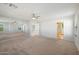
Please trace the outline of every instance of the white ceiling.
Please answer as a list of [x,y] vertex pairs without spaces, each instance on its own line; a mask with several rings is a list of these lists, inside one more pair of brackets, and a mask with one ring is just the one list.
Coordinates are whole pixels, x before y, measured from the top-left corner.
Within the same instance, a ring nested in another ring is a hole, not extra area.
[[31,20],[32,18],[32,13],[37,13],[35,14],[40,15],[40,18],[41,20],[46,19],[51,19],[55,17],[64,16],[68,16],[73,15],[77,8],[78,8],[79,4],[75,3],[76,4],[68,3],[14,3],[14,5],[15,5],[19,8],[9,7],[8,4],[0,3],[0,15],[2,16],[15,18],[20,19],[27,20]]

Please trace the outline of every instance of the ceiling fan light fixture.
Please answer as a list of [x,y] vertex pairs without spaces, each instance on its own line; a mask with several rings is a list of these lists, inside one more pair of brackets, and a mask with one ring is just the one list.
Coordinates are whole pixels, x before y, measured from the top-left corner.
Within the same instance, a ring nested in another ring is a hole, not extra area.
[[33,17],[32,20],[33,18],[33,20],[37,18]]

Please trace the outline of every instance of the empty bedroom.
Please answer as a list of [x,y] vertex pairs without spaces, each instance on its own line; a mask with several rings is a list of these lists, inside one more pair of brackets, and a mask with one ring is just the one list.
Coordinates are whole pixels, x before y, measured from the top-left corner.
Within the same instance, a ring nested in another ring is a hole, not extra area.
[[79,4],[77,3],[0,3],[0,55],[78,55],[79,53],[79,19],[78,21],[79,17]]

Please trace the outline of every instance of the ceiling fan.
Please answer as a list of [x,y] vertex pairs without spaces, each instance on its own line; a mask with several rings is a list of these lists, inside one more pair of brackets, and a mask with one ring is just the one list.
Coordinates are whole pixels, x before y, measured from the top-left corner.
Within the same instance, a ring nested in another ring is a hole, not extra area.
[[9,6],[10,7],[19,8],[14,4],[10,3]]
[[32,19],[37,19],[41,16],[39,16],[34,13],[32,15]]
[[10,7],[14,8],[18,8],[15,4],[11,3],[3,3],[9,6]]

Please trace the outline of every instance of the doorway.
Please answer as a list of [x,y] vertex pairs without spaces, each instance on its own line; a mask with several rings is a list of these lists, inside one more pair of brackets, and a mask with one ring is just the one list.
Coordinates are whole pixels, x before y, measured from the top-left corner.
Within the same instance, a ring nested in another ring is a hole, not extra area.
[[63,32],[64,28],[64,23],[60,21],[58,22],[57,23],[57,39],[64,39],[64,30]]

